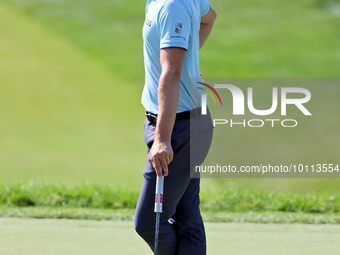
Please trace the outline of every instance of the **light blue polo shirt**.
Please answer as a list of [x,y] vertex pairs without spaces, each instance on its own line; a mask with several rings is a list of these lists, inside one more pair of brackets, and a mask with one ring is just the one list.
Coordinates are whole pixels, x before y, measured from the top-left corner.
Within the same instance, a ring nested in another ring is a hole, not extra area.
[[146,7],[146,17],[143,29],[145,78],[145,83],[142,95],[142,104],[147,111],[158,114],[158,84],[162,69],[160,62],[160,49],[170,47],[176,47],[183,48],[187,50],[184,58],[181,73],[179,99],[177,112],[187,111],[201,106],[201,94],[206,93],[196,87],[202,87],[198,84],[191,83],[191,78],[200,78],[199,65],[199,34],[201,17],[205,16],[209,12],[210,6],[209,0],[148,0]]

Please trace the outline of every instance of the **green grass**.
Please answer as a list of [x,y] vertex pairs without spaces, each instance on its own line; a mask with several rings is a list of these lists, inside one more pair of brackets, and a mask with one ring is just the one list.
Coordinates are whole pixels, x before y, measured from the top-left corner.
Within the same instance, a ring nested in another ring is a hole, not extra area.
[[[202,73],[207,77],[340,77],[337,71],[339,67],[340,55],[339,42],[340,38],[337,29],[340,23],[340,19],[335,10],[339,5],[339,1],[334,0],[324,1],[315,0],[307,1],[300,0],[278,1],[259,1],[249,0],[240,2],[236,0],[212,0],[211,3],[217,11],[218,17],[214,30],[206,46],[202,51],[201,62]],[[56,1],[28,0],[1,0],[22,10],[54,31],[68,38],[87,54],[103,63],[114,73],[128,79],[139,86],[143,83],[143,65],[141,45],[142,43],[141,30],[144,19],[145,0],[135,0],[132,6],[121,0],[111,1],[84,1],[80,2],[61,0]]]
[[[0,186],[0,205],[12,207],[27,207],[80,208],[113,209],[134,209],[138,198],[138,190],[124,189],[112,189],[102,186],[86,185],[73,188],[68,188],[64,186],[44,185],[46,186],[22,185],[17,185],[13,186]],[[327,193],[309,194],[287,193],[276,192],[241,190],[231,190],[220,192],[201,191],[201,211],[212,213],[225,212],[263,212],[267,211],[272,212],[292,212],[315,213],[340,213],[340,193],[331,194]]]
[[[77,208],[53,207],[22,207],[0,206],[0,217],[5,218],[26,218],[49,219],[63,219],[86,220],[99,220],[122,221],[133,221],[135,210],[133,209],[111,209]],[[298,212],[299,213],[266,211],[264,212],[216,212],[206,211],[202,210],[202,215],[204,222],[242,223],[260,223],[265,224],[269,223],[282,224],[291,224],[295,223],[304,224],[340,224],[340,213],[331,213],[317,214]]]
[[0,189],[0,204],[4,205],[21,207],[32,206],[62,207],[75,208],[91,208],[112,209],[135,208],[136,202],[139,194],[137,190],[119,189],[112,189],[101,186],[86,185],[75,188],[68,188],[65,186],[58,186],[50,185],[42,186],[16,185],[7,187],[3,186]]
[[142,132],[143,112],[140,106],[140,93],[132,89],[129,82],[112,74],[99,62],[90,58],[66,38],[51,31],[31,17],[0,3],[0,31],[2,43],[1,59],[7,59],[0,62],[0,116],[1,120],[0,129],[0,170],[1,182],[17,182],[33,178],[38,182],[48,182],[61,181],[71,183],[84,182],[90,180],[94,182],[115,185],[122,184],[138,186],[140,178],[128,178],[123,169],[133,169],[132,173],[137,174],[140,170],[137,166],[143,164],[144,160],[143,131]]
[[[68,255],[81,254],[85,255],[96,254],[108,255],[115,254],[137,254],[144,255],[153,253],[148,246],[134,231],[133,222],[107,221],[54,220],[26,219],[0,218],[0,232],[1,240],[0,253],[4,255],[58,255],[63,254]],[[334,225],[268,224],[206,223],[205,227],[207,235],[207,255],[214,255],[230,254],[237,255],[251,254],[256,255],[269,255],[273,254],[282,255],[318,255],[322,254],[337,255],[340,248],[339,244],[340,226]]]
[[[125,221],[132,221],[134,216],[134,209],[103,209],[83,208],[47,207],[22,207],[0,206],[0,217],[4,217],[27,218],[50,219],[67,219],[90,220],[102,220]],[[332,224],[336,222],[337,216],[333,215],[333,217],[320,217],[327,222]],[[325,219],[327,218],[333,218],[333,222]]]

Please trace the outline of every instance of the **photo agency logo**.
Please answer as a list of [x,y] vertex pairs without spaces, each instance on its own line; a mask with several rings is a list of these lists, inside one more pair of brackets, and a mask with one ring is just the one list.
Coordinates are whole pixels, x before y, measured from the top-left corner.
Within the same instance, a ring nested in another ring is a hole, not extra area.
[[[215,89],[219,89],[228,90],[232,96],[232,116],[245,116],[245,101],[247,101],[247,106],[250,113],[257,116],[265,116],[267,117],[240,120],[220,118],[213,119],[214,128],[217,125],[228,125],[231,127],[247,127],[256,128],[263,127],[266,125],[271,125],[271,127],[281,126],[287,128],[297,127],[299,121],[295,119],[277,118],[270,118],[271,115],[278,112],[278,108],[279,108],[281,116],[287,116],[287,106],[292,105],[298,109],[304,116],[312,116],[311,112],[306,108],[305,104],[311,100],[311,93],[308,89],[300,87],[284,87],[280,88],[276,87],[272,87],[272,106],[268,109],[255,109],[254,102],[253,87],[247,87],[246,92],[246,96],[240,87],[229,84],[215,84],[214,88],[208,84],[199,82],[202,86],[201,90],[208,92],[201,95],[201,115],[207,115],[207,94],[212,98],[216,106],[216,101],[208,89],[209,89],[216,95],[220,102],[221,107],[222,105],[222,101],[220,96]],[[281,100],[280,107],[279,106],[279,95]]]

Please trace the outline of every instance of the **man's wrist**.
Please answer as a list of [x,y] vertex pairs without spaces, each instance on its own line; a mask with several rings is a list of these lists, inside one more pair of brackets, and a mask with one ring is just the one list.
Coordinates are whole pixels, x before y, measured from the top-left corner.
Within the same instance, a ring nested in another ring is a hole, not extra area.
[[166,137],[159,135],[155,135],[154,142],[160,143],[164,143],[171,142],[171,137]]

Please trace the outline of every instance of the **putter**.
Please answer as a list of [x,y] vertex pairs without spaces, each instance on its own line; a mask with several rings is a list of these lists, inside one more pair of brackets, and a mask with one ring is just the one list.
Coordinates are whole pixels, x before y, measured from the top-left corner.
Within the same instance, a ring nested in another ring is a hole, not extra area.
[[157,255],[158,253],[158,242],[160,218],[160,213],[162,213],[163,195],[164,179],[164,175],[162,170],[162,177],[161,179],[156,176],[156,183],[155,200],[155,204],[154,211],[156,214],[156,218],[155,237],[155,241],[154,254]]

